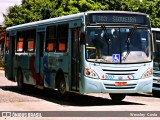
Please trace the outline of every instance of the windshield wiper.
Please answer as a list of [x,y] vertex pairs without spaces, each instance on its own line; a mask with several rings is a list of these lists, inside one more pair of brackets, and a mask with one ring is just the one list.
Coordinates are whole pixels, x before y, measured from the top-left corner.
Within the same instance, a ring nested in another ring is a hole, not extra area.
[[134,27],[128,34],[127,38],[125,42],[127,45],[127,51],[126,55],[122,58],[122,62],[123,60],[124,62],[130,53],[130,40],[137,27],[138,26],[134,26]]
[[101,56],[102,62],[106,61],[104,62],[108,62],[108,60],[102,57]]
[[109,35],[104,24],[101,25],[102,30],[104,30],[104,37],[108,46],[108,55],[109,53],[109,49],[111,41],[109,37]]

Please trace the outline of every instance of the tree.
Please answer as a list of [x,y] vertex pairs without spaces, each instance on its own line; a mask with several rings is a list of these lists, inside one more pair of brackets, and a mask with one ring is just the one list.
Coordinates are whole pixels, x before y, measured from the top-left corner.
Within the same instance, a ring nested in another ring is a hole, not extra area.
[[5,22],[4,22],[6,27],[7,27],[20,24],[27,23],[29,22],[41,20],[50,18],[52,9],[52,4],[50,0],[23,0],[22,3],[22,5],[18,6],[16,5],[12,7],[9,7],[8,12],[8,14],[7,15],[3,14],[4,18],[5,18]]
[[53,5],[54,3],[54,7],[53,7],[54,9],[51,15],[51,17],[55,17],[60,16],[72,14],[82,12],[96,10],[102,10],[106,9],[107,5],[102,5],[102,4],[98,2],[94,2],[93,0],[61,0],[61,2],[57,2],[60,0],[54,0]]
[[142,12],[148,14],[151,20],[152,26],[153,27],[160,27],[160,10],[159,6],[160,2],[159,0],[142,0],[142,2],[141,2],[138,0],[126,0],[125,2],[127,6],[129,11]]
[[105,10],[125,10],[126,6],[125,4],[125,0],[100,0],[102,4],[103,5],[107,4],[108,6],[109,7]]
[[23,17],[23,9],[19,6],[15,5],[14,7],[9,7],[8,11],[8,15],[3,14],[4,18],[5,18],[5,22],[4,22],[7,27],[10,26],[21,24],[25,22],[24,19],[20,19]]
[[21,7],[25,10],[25,14],[26,12],[27,14],[24,19],[26,19],[26,22],[36,21],[50,18],[50,16],[52,8],[52,4],[50,0],[24,0],[22,1],[22,5]]
[[142,6],[140,8],[141,11],[147,13],[149,15],[152,22],[150,23],[152,23],[152,27],[160,27],[160,10],[159,6],[160,2],[159,0],[143,0]]
[[7,27],[24,23],[26,23],[34,21],[42,20],[55,17],[72,14],[81,12],[97,10],[116,10],[131,11],[147,13],[150,17],[152,22],[152,27],[160,27],[160,7],[159,9],[160,0],[142,0],[142,2],[139,0],[93,0],[22,0],[22,5],[18,6],[9,7],[8,10],[8,14],[4,15],[5,21],[5,26]]
[[107,5],[103,5],[99,2],[96,2],[92,0],[22,0],[22,5],[20,6],[16,6],[16,5],[8,9],[8,15],[4,15],[5,19],[5,23],[6,27],[7,27],[24,23],[41,20],[47,19],[52,17],[56,17],[66,15],[82,12],[86,11],[97,10],[103,10],[107,8],[108,7]]

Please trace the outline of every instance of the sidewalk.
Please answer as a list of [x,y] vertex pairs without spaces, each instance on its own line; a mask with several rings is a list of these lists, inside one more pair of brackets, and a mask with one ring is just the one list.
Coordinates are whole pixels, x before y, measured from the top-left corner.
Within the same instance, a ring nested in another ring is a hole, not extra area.
[[5,73],[3,72],[5,71],[0,69],[0,73]]

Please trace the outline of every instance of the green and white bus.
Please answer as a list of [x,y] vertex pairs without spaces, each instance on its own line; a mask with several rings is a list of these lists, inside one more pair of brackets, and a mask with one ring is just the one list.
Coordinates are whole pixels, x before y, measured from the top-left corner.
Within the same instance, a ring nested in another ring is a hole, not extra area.
[[153,46],[153,51],[154,55],[153,59],[154,57],[153,62],[153,85],[152,92],[154,96],[160,96],[160,28],[152,28],[151,31],[152,29],[153,37],[153,43],[154,41]]
[[67,98],[70,92],[74,92],[82,94],[91,93],[108,93],[112,99],[120,101],[123,100],[128,93],[151,92],[152,90],[152,83],[153,79],[152,74],[153,67],[152,56],[152,48],[151,25],[149,17],[145,13],[122,11],[93,11],[91,12],[86,12],[75,14],[39,21],[28,23],[7,28],[6,32],[5,53],[5,76],[10,80],[16,81],[18,84],[18,88],[21,89],[27,84],[43,89],[44,88],[48,88],[58,90],[59,96],[63,99]]

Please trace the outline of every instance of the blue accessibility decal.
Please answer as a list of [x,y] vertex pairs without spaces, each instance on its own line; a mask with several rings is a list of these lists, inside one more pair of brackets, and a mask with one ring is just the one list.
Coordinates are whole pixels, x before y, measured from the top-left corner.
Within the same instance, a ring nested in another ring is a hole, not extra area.
[[117,63],[121,62],[120,61],[120,54],[112,54],[112,62]]

